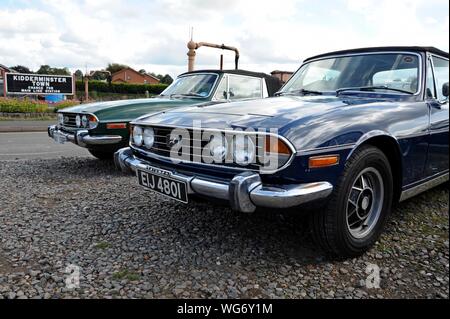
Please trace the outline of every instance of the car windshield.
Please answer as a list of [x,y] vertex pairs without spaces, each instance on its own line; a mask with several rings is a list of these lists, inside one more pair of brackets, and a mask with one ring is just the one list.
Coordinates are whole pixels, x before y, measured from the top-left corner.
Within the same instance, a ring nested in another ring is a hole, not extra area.
[[214,74],[191,74],[184,76],[178,77],[172,84],[161,93],[162,96],[176,96],[174,95],[193,97],[206,97],[210,95],[216,81],[218,75]]
[[411,53],[382,53],[378,54],[368,54],[327,58],[314,61],[304,64],[286,84],[279,94],[319,94],[327,92],[342,92],[350,89],[358,91],[367,91],[388,92],[398,94],[412,94],[418,92],[419,64],[419,56]]

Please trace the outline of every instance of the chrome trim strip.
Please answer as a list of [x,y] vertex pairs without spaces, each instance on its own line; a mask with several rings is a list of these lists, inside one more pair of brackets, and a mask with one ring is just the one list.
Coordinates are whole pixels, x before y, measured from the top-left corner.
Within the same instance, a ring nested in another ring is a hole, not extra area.
[[400,201],[401,202],[417,195],[430,189],[443,183],[444,183],[449,180],[449,176],[448,169],[446,173],[439,173],[439,176],[432,178],[432,179],[422,183],[422,184],[412,187],[406,190],[402,191],[399,202]]
[[[333,186],[327,182],[321,182],[301,184],[285,185],[262,185],[259,174],[247,171],[234,176],[230,182],[219,182],[208,180],[195,176],[187,176],[174,171],[169,171],[165,169],[160,169],[170,173],[171,177],[188,182],[188,194],[199,194],[207,197],[228,200],[233,208],[241,212],[253,212],[258,206],[272,208],[283,208],[294,207],[314,200],[327,198],[333,190]],[[124,172],[136,172],[137,168],[145,170],[151,168],[160,170],[151,163],[140,159],[134,156],[131,148],[127,147],[119,150],[114,154],[114,160],[116,168]]]
[[297,154],[297,156],[310,155],[311,155],[324,152],[328,152],[337,151],[341,150],[350,149],[354,148],[356,144],[341,144],[343,145],[324,147],[316,148],[312,149],[300,150]]

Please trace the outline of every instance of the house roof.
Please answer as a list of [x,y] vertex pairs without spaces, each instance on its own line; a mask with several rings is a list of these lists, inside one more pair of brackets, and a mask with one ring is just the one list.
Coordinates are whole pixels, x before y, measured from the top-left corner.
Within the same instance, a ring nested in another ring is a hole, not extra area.
[[156,77],[150,74],[146,73],[141,73],[130,67],[128,67],[123,69],[122,69],[112,74],[111,76],[113,76],[122,72],[126,70],[129,70],[138,74],[142,76],[147,76],[152,78],[158,81],[160,81],[161,80]]
[[3,69],[7,71],[8,72],[15,72],[15,71],[9,68],[4,65],[0,64],[0,69]]
[[330,56],[348,54],[369,52],[388,51],[396,51],[419,52],[429,52],[441,56],[449,58],[449,53],[441,50],[434,47],[416,46],[386,46],[384,47],[375,47],[361,48],[346,50],[336,51],[322,54],[310,57],[303,61],[306,62],[315,59]]

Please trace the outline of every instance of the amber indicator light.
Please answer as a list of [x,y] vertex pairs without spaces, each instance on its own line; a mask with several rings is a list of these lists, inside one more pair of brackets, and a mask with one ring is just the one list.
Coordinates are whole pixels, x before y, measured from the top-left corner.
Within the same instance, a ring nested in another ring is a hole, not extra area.
[[332,166],[339,164],[339,155],[329,155],[325,156],[318,156],[309,158],[309,168],[320,168]]
[[281,140],[277,138],[269,136],[267,136],[265,142],[265,151],[269,153],[275,153],[289,155],[291,154],[291,151],[287,145]]
[[107,129],[125,129],[126,127],[126,123],[108,123],[107,125]]

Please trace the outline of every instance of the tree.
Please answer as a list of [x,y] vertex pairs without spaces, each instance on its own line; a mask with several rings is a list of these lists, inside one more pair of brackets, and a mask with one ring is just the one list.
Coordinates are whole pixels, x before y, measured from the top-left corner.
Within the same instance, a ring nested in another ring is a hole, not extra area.
[[53,72],[49,74],[56,75],[71,75],[71,72],[67,69],[69,68],[65,67],[63,68],[52,68],[51,72]]
[[50,73],[52,68],[48,65],[41,65],[37,72],[35,73],[40,74],[52,74]]
[[109,63],[106,69],[108,71],[112,73],[110,74],[113,74],[123,69],[128,68],[128,66],[123,64],[115,63]]
[[48,65],[41,65],[41,66],[36,73],[39,74],[59,75],[70,75],[70,72],[66,67],[62,68],[53,68]]
[[139,72],[141,74],[146,74],[146,70],[144,69],[140,69]]
[[104,71],[106,70],[99,70],[99,72],[94,72],[94,73],[91,78],[93,80],[107,80],[108,78],[108,74]]
[[28,67],[20,65],[16,65],[18,66],[11,67],[11,69],[17,71],[19,73],[29,73],[27,74],[33,73]]
[[164,75],[161,79],[160,77],[160,81],[162,84],[166,84],[170,85],[173,81],[173,78],[168,74]]
[[83,78],[83,74],[81,70],[77,69],[74,74],[75,74],[75,76],[77,80],[81,80]]

